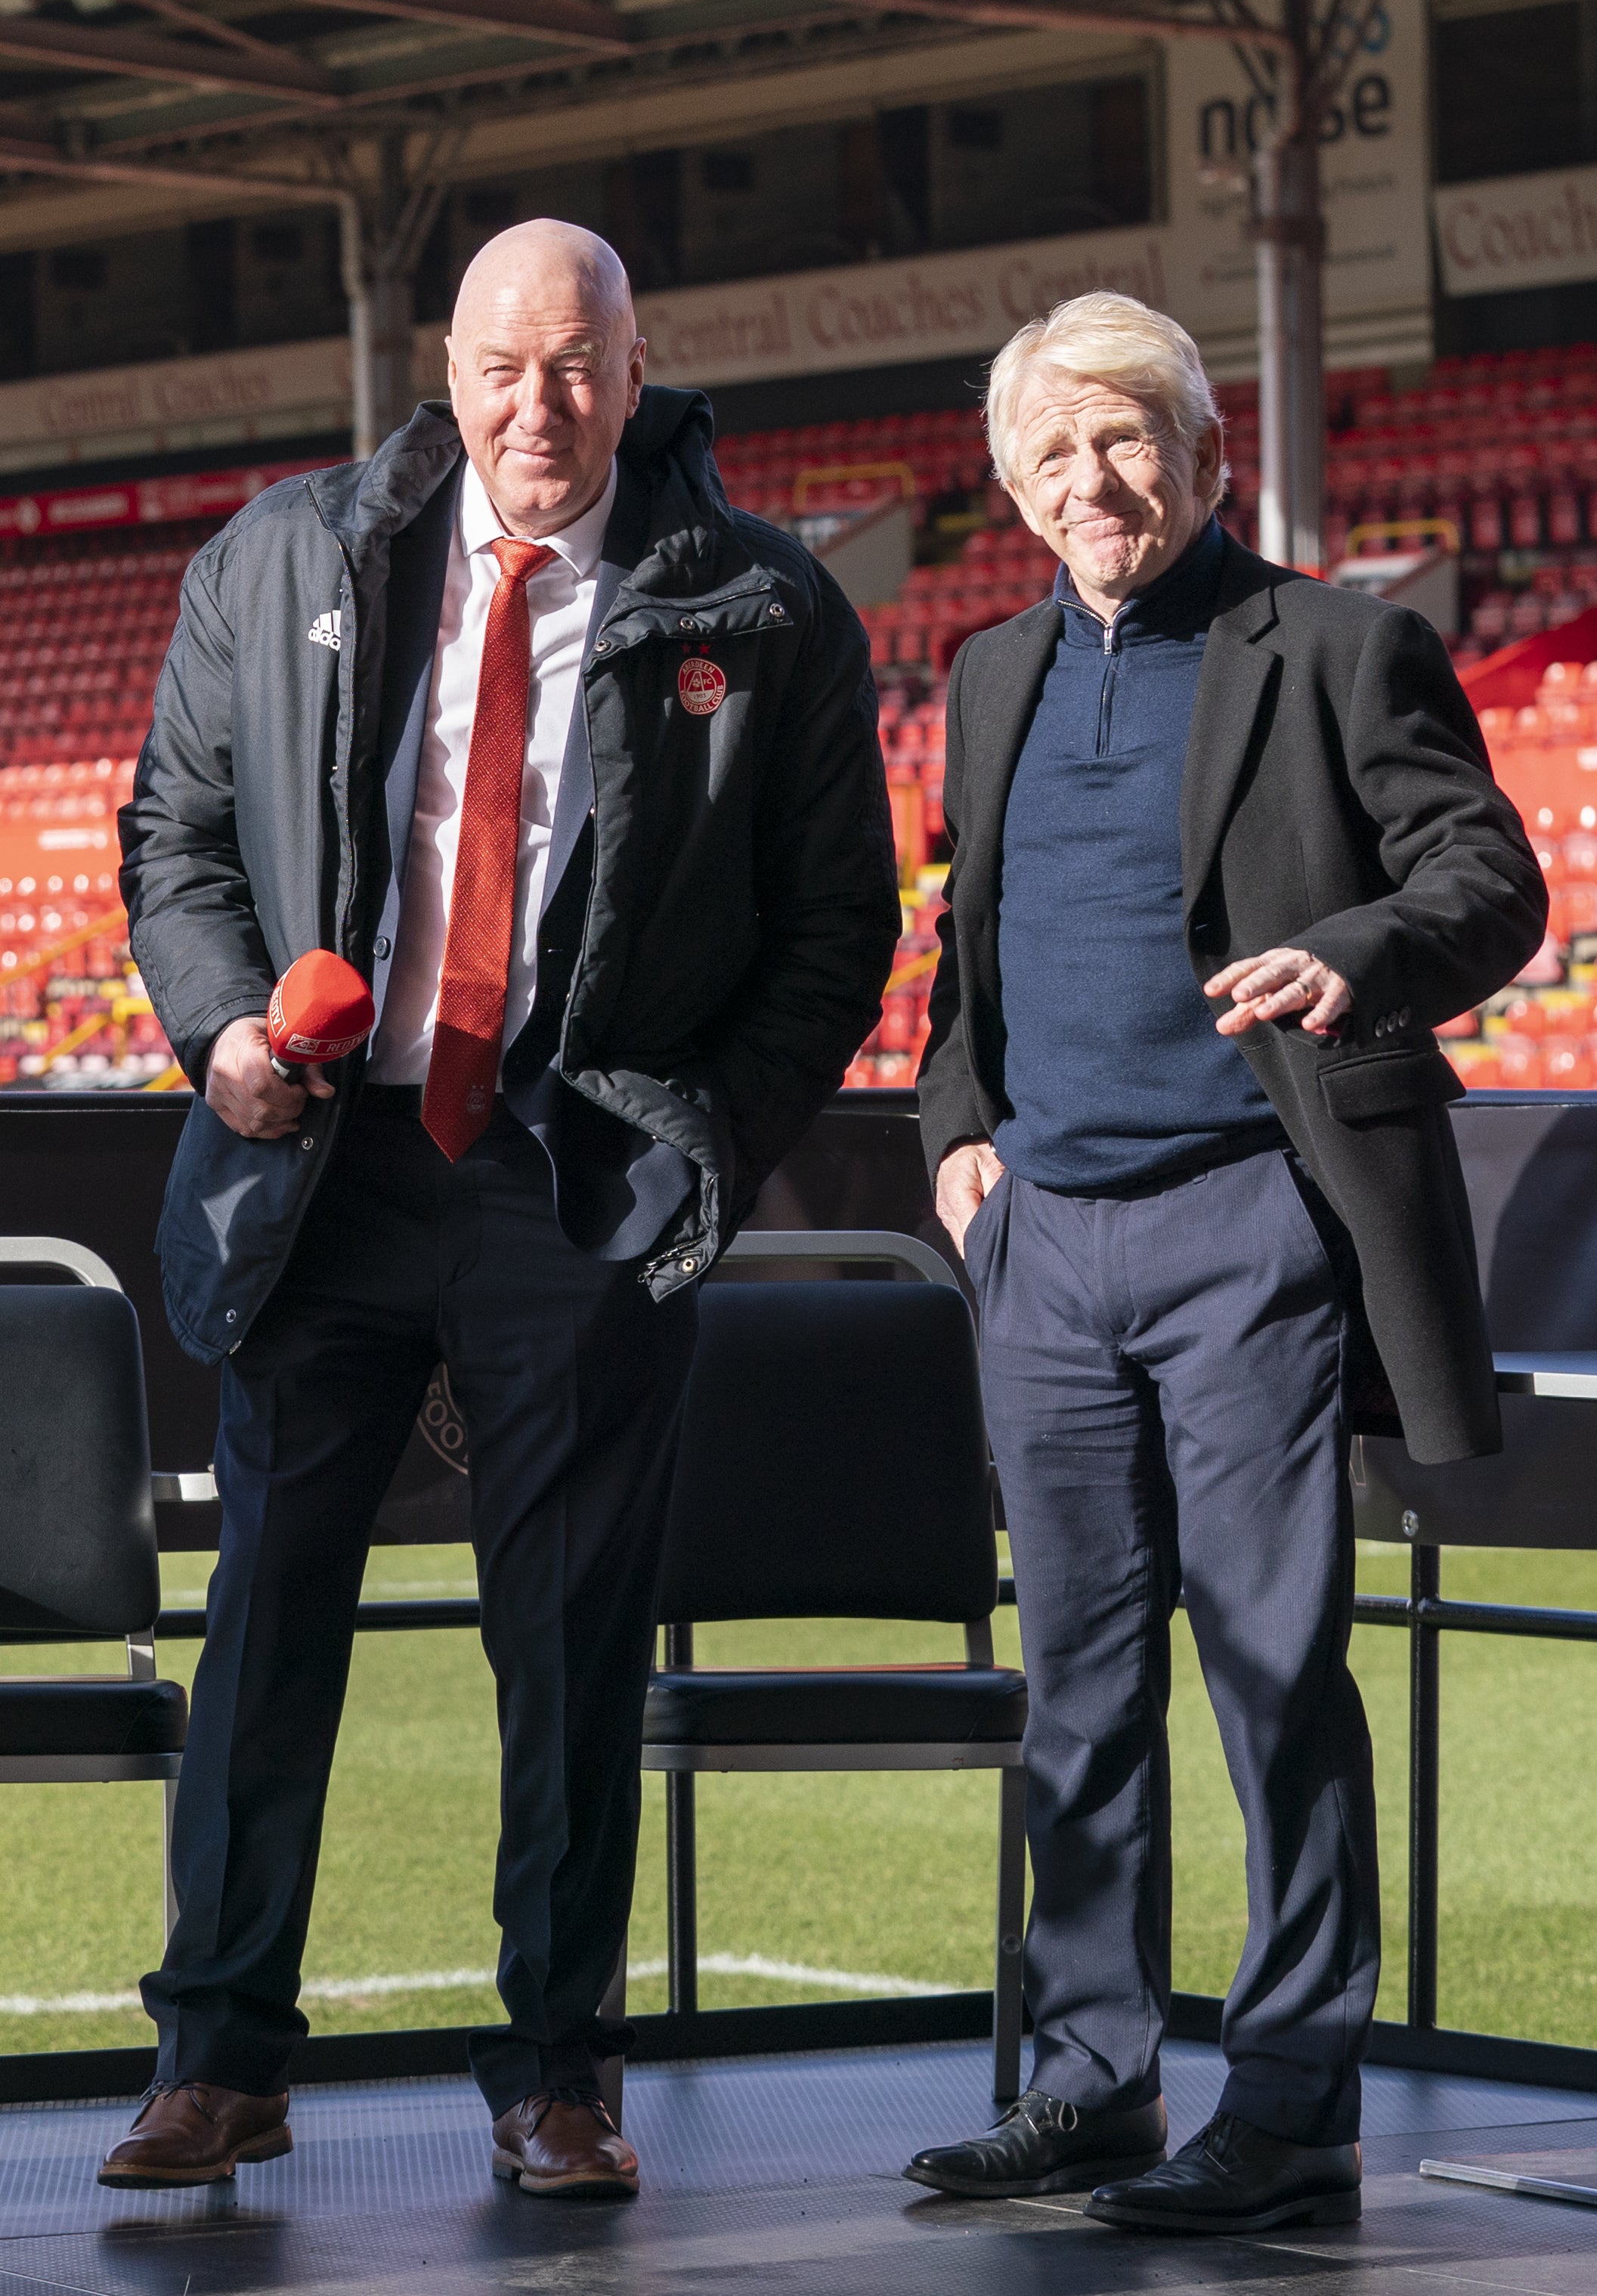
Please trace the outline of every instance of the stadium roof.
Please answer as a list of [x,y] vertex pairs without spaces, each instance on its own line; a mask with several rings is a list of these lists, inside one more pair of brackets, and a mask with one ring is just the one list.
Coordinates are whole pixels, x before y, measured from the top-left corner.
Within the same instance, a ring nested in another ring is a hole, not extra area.
[[309,200],[358,187],[384,138],[404,137],[406,174],[413,182],[447,174],[464,138],[487,124],[614,101],[643,90],[677,97],[683,142],[715,134],[717,85],[813,64],[889,55],[1005,29],[1117,36],[1121,42],[1181,32],[1281,44],[1284,36],[1260,24],[1249,0],[1167,0],[1139,7],[1069,8],[1041,0],[897,0],[879,10],[848,0],[0,0],[0,172],[12,202],[46,177],[160,183],[215,200],[219,189]]

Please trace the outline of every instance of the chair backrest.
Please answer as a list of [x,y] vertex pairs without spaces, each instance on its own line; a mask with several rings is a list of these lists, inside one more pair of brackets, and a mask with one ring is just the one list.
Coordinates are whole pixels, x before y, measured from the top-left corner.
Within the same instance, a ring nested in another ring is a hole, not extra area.
[[160,1611],[160,1584],[142,1354],[135,1311],[120,1292],[70,1285],[0,1284],[0,1629],[129,1634],[150,1628]]
[[988,1616],[996,1602],[996,1562],[974,1332],[963,1298],[950,1286],[871,1281],[727,1283],[706,1285],[668,1525],[659,1616],[667,1623],[766,1617],[856,1616],[966,1622]]

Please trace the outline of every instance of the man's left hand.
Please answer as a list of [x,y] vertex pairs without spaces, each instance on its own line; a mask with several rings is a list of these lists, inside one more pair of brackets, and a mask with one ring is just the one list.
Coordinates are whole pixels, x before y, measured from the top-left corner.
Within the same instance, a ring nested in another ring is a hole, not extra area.
[[1261,1023],[1298,1015],[1305,1032],[1324,1037],[1351,1010],[1351,992],[1340,975],[1303,949],[1278,948],[1228,965],[1207,982],[1204,992],[1212,998],[1230,996],[1233,1007],[1217,1017],[1217,1032],[1233,1037]]

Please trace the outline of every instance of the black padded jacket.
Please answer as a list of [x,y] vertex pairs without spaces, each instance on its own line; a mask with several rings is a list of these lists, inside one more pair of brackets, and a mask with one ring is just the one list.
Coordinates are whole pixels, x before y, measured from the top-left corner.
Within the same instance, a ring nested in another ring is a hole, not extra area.
[[[583,1098],[682,1152],[698,1168],[700,1185],[641,1272],[657,1297],[693,1278],[723,1250],[763,1180],[828,1097],[877,1017],[901,917],[866,637],[840,589],[793,537],[729,507],[711,454],[711,410],[701,395],[648,387],[618,450],[625,477],[647,497],[646,541],[585,648],[581,683],[594,781],[591,888],[557,1048],[561,1073]],[[214,1039],[236,1017],[263,1013],[273,981],[304,950],[324,946],[367,971],[387,854],[378,761],[389,545],[459,465],[463,443],[448,406],[430,402],[371,459],[269,488],[193,558],[121,835],[133,950],[158,1015],[198,1094]],[[358,1085],[359,1061],[341,1064],[333,1102],[307,1103],[301,1130],[276,1143],[242,1141],[196,1098],[168,1187],[160,1239],[168,1311],[181,1343],[210,1362],[236,1347],[274,1286]],[[692,715],[678,697],[686,634],[726,678],[725,700],[710,715]]]

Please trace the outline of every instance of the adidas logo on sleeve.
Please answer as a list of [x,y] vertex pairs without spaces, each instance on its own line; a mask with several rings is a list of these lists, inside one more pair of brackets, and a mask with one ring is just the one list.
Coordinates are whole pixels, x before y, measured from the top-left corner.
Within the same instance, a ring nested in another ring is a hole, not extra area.
[[332,610],[320,614],[309,628],[307,637],[311,643],[326,647],[334,652],[340,651],[341,643],[340,610]]

